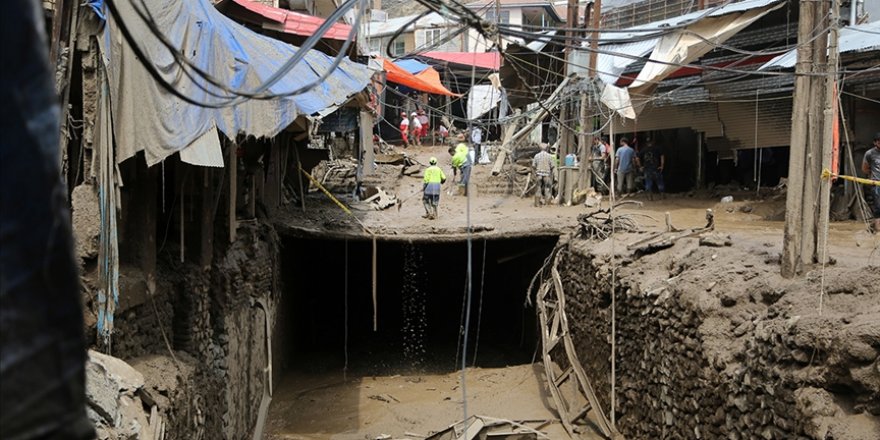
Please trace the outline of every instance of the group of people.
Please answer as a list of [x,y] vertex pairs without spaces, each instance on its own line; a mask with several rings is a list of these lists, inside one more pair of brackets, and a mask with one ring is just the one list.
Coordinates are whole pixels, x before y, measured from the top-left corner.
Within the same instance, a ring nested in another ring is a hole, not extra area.
[[[430,157],[429,162],[429,167],[425,170],[423,180],[423,202],[426,213],[423,218],[435,220],[438,216],[438,209],[442,187],[448,178],[439,166],[437,157]],[[471,150],[465,142],[464,134],[460,134],[456,139],[458,143],[449,149],[453,174],[453,182],[458,176],[458,187],[463,188],[463,194],[467,196],[473,161]]]
[[430,129],[430,119],[424,110],[413,111],[408,118],[406,112],[400,112],[401,119],[399,127],[404,148],[408,147],[412,145],[418,146],[422,145],[422,139],[428,136]]
[[[649,194],[649,198],[653,198],[655,187],[662,198],[666,189],[663,174],[665,163],[665,154],[662,148],[649,139],[645,147],[637,151],[632,147],[628,138],[621,138],[618,147],[614,152],[616,189],[618,194],[633,193],[636,189],[635,181],[637,172],[643,173],[645,187],[645,191]],[[606,184],[607,171],[610,163],[611,145],[607,140],[596,137],[591,150],[590,164],[594,180],[594,187],[608,189],[610,185]]]

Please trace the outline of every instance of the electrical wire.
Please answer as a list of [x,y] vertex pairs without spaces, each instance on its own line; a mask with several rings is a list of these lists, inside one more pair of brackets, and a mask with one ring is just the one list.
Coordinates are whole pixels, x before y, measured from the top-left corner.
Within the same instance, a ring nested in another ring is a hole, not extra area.
[[[201,102],[186,95],[165,79],[135,40],[129,27],[121,15],[114,0],[108,0],[107,4],[114,22],[135,54],[152,78],[165,90],[184,101],[190,104],[208,108],[222,108],[237,105],[247,99],[275,99],[282,97],[293,96],[307,92],[325,81],[341,63],[348,48],[354,39],[354,33],[359,24],[360,14],[356,17],[352,30],[330,68],[317,79],[295,90],[283,93],[265,94],[264,92],[286,75],[299,63],[335,23],[349,10],[357,4],[363,4],[366,0],[348,0],[334,12],[281,67],[259,86],[252,91],[233,90],[196,66],[184,55],[172,45],[164,35],[150,15],[132,4],[132,7],[153,34],[171,53],[176,63],[198,88],[210,92],[204,85],[195,80],[187,67],[211,84],[231,95],[219,102]],[[144,0],[140,3],[145,6]]]

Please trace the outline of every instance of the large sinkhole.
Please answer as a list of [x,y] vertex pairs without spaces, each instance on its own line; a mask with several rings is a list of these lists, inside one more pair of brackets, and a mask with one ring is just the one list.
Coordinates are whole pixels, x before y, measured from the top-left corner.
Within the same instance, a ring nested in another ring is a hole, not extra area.
[[[279,319],[278,343],[287,373],[341,370],[346,364],[350,373],[356,375],[377,375],[414,372],[448,372],[460,367],[462,349],[468,262],[468,242],[423,242],[379,241],[376,246],[376,327],[374,331],[373,278],[373,245],[371,241],[318,239],[285,237],[282,243],[283,297]],[[532,362],[538,343],[534,309],[524,307],[525,294],[532,277],[550,253],[556,241],[552,236],[511,239],[473,239],[471,247],[471,314],[468,335],[467,365],[488,368]]]

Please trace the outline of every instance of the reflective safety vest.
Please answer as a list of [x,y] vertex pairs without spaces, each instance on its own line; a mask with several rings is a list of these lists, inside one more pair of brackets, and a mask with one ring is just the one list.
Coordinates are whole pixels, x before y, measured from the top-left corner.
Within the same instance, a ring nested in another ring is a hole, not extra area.
[[471,165],[470,163],[469,150],[466,144],[460,142],[455,149],[455,153],[452,158],[452,166],[455,168],[460,168]]
[[424,173],[424,194],[429,195],[439,195],[441,191],[441,185],[447,178],[440,167],[434,165],[427,168]]

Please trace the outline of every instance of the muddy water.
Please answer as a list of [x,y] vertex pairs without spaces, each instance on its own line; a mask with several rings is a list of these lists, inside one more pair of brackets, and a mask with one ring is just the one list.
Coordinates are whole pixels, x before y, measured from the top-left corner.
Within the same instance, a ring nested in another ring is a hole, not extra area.
[[411,244],[406,244],[404,250],[404,258],[402,292],[402,298],[401,303],[403,320],[402,329],[403,353],[405,361],[409,363],[409,367],[418,368],[424,366],[426,353],[426,336],[428,324],[426,305],[426,295],[424,283],[427,274],[423,265],[423,259],[421,247]]

